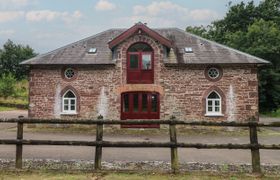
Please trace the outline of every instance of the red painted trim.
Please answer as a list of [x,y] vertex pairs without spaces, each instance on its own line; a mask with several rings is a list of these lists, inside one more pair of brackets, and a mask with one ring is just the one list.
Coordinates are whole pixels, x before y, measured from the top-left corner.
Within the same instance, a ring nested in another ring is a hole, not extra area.
[[[148,92],[144,91],[139,92],[133,91],[132,92],[128,92],[124,93],[121,94],[121,118],[122,120],[131,119],[159,119],[160,117],[160,94],[157,92]],[[159,128],[159,125],[148,125],[142,124],[144,125],[121,125],[122,128]],[[126,94],[130,95],[129,96],[129,112],[123,112],[124,96]],[[152,103],[151,98],[153,94],[156,94],[157,96],[157,112],[152,112]],[[147,94],[147,112],[142,112],[142,94]],[[136,94],[138,95],[138,112],[133,112],[133,95]]]
[[141,23],[138,23],[136,24],[121,34],[112,40],[108,43],[110,49],[111,49],[135,33],[140,30],[143,32],[144,32],[154,39],[158,41],[162,44],[169,48],[173,47],[172,46],[172,42],[168,39],[159,34],[153,30],[149,28],[145,25]]
[[[128,49],[132,46],[136,44],[140,43],[147,44],[145,45],[150,46],[151,49],[153,49],[150,45],[145,42],[137,42],[130,45],[130,46],[127,50],[127,68],[127,83],[140,84],[150,84],[154,83],[154,50],[150,52],[144,52],[140,51],[136,52],[129,52]],[[146,70],[142,69],[142,55],[144,54],[151,54],[151,64],[152,68],[150,70]],[[130,55],[138,55],[138,68],[136,69],[130,69]],[[128,77],[131,76],[132,73],[139,73],[139,79],[128,80],[130,79]],[[149,79],[143,80],[142,78],[142,74],[146,73],[144,72],[150,72],[151,76],[150,75]]]

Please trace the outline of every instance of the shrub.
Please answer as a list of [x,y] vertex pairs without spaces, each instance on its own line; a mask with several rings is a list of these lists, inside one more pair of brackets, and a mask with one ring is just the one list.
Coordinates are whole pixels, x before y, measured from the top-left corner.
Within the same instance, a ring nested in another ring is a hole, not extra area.
[[12,96],[15,92],[16,79],[15,78],[11,73],[6,74],[2,75],[2,76],[0,80],[0,96],[5,98],[5,99],[10,96]]
[[28,81],[26,79],[22,79],[24,80],[18,81],[16,82],[14,94],[12,96],[13,98],[18,99],[27,100],[28,98]]

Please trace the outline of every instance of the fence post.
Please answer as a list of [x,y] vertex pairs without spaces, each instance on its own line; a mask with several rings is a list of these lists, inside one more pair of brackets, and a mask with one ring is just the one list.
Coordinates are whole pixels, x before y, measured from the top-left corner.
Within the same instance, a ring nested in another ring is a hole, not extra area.
[[[261,173],[260,156],[259,148],[257,147],[252,147],[251,149],[252,165],[252,172],[255,173]],[[257,127],[256,125],[255,125],[251,125],[250,127],[249,125],[250,131],[250,144],[253,145],[258,145]],[[255,120],[254,116],[251,120],[252,122],[256,122],[256,118]]]
[[[22,167],[22,153],[23,151],[22,144],[17,144],[16,147],[16,168],[17,168],[21,169]],[[17,125],[17,140],[22,140],[23,138],[23,124],[22,122],[18,122]],[[19,116],[19,118],[22,118],[22,116]]]
[[[101,166],[102,154],[102,146],[98,145],[96,145],[95,154],[95,170],[101,170]],[[102,142],[103,138],[103,124],[99,124],[99,122],[96,126],[96,142]],[[98,119],[101,120],[104,118],[101,116],[99,116]]]
[[[178,166],[178,154],[177,147],[171,147],[171,168],[173,173],[177,173],[179,169]],[[175,120],[175,118],[173,115],[170,120],[171,120],[170,124],[169,125],[170,141],[172,143],[177,144],[176,126],[177,125],[173,123],[173,120]]]

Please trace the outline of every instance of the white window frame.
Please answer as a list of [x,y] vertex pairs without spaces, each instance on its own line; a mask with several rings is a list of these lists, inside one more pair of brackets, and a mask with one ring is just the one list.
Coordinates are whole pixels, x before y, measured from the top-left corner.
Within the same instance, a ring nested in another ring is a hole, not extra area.
[[[222,99],[219,93],[215,91],[211,91],[207,96],[206,100],[205,104],[206,102],[206,112],[205,116],[223,116],[222,111]],[[211,93],[213,93],[213,92],[217,94],[219,97],[220,98],[210,99],[208,98]],[[209,111],[208,106],[208,102],[211,102],[212,106],[212,111]],[[215,111],[216,107],[219,107],[219,111]],[[216,103],[214,102],[219,102],[219,105],[218,106],[214,104]]]
[[[62,114],[77,114],[77,98],[75,93],[71,90],[68,90],[63,94],[62,99]],[[73,98],[69,98],[64,96],[70,91],[74,94],[75,97]],[[76,109],[72,110],[71,109],[71,100],[74,100],[75,104],[74,102],[74,108]],[[68,101],[67,110],[64,109],[65,101],[66,100]]]

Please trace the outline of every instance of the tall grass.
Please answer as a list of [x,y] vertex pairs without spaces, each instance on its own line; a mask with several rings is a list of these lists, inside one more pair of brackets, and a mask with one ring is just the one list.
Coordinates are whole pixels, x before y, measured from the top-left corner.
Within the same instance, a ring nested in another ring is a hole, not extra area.
[[28,81],[25,79],[17,82],[16,81],[15,89],[14,93],[11,93],[8,98],[0,97],[0,102],[2,105],[5,104],[14,104],[27,105],[28,103]]

